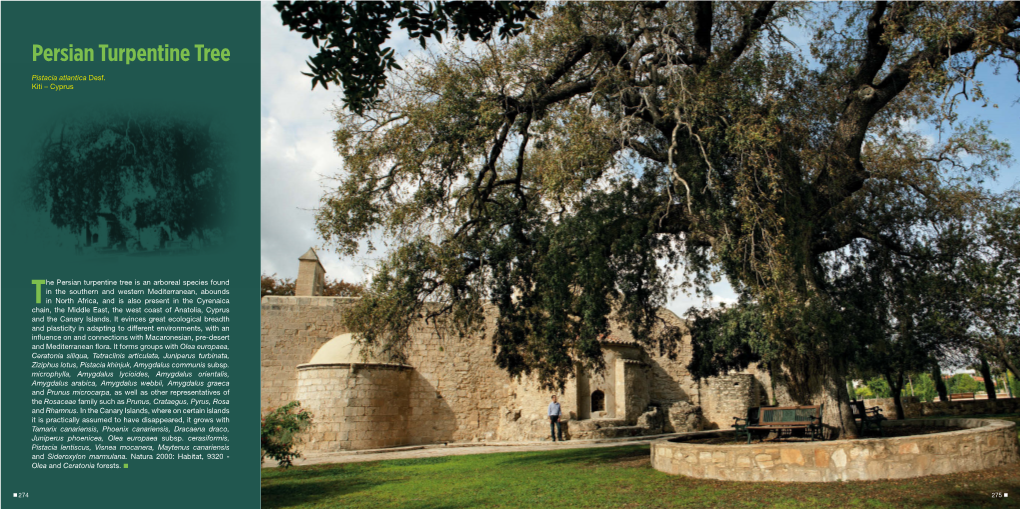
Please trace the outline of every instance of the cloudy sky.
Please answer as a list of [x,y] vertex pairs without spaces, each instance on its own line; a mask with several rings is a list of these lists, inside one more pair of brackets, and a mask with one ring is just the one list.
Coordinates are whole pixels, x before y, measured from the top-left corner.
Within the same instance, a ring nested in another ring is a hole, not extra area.
[[[285,28],[270,3],[263,3],[261,26],[262,75],[261,82],[261,272],[294,279],[297,273],[297,258],[310,247],[316,247],[329,277],[354,282],[365,282],[367,269],[374,261],[366,256],[342,259],[325,247],[314,231],[314,210],[328,180],[323,179],[340,172],[341,160],[332,147],[331,134],[336,125],[330,112],[341,97],[336,89],[311,91],[309,78],[300,73],[306,69],[305,61],[315,48],[311,43]],[[1020,145],[1020,107],[1016,104],[1018,88],[1014,70],[1004,68],[1001,76],[987,72],[977,77],[986,83],[989,95],[999,101],[999,108],[966,106],[961,113],[978,115],[990,121],[997,136],[1010,142],[1013,147]],[[702,305],[700,300],[680,294],[666,306],[680,315],[692,305]],[[998,189],[1015,186],[1020,178],[1020,168],[1015,164],[992,186]],[[395,31],[397,39],[390,42],[399,55],[406,56],[419,47]],[[713,287],[715,301],[735,302],[735,297],[729,286],[724,283]]]

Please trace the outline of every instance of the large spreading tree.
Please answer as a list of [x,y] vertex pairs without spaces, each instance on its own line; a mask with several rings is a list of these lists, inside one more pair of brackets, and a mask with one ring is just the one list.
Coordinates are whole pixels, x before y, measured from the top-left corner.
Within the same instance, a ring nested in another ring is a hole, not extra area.
[[[966,214],[991,198],[980,182],[1008,160],[1008,147],[993,138],[985,125],[957,117],[957,101],[984,98],[973,73],[981,65],[1017,64],[1020,3],[851,3],[847,4],[634,2],[549,4],[515,39],[413,60],[395,73],[376,103],[358,113],[337,110],[336,148],[344,158],[344,170],[316,216],[320,233],[343,253],[354,254],[372,235],[384,234],[392,244],[365,297],[347,319],[366,341],[400,346],[418,316],[444,317],[462,325],[480,324],[482,303],[494,303],[499,312],[493,337],[495,361],[513,375],[534,374],[548,386],[562,386],[580,361],[589,370],[603,366],[599,339],[607,333],[612,313],[629,323],[636,337],[669,349],[680,332],[657,318],[680,274],[681,286],[702,291],[724,276],[756,315],[741,318],[760,332],[746,338],[746,349],[771,367],[780,403],[825,404],[824,421],[852,435],[845,376],[858,344],[844,314],[839,283],[852,257],[874,246],[907,255],[927,214]],[[919,121],[941,129],[933,141],[913,131]],[[789,38],[814,34],[811,43],[798,47]]]

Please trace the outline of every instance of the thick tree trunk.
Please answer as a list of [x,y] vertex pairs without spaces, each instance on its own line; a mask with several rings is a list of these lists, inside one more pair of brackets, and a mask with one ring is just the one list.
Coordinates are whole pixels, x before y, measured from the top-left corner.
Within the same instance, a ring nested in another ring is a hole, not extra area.
[[994,358],[998,359],[1005,368],[1012,373],[1015,378],[1020,379],[1020,369],[1018,369],[1018,365],[1014,361],[1004,349],[992,349],[991,352]]
[[1009,371],[1013,373],[1014,378],[1020,379],[1020,369],[1018,369],[1016,364],[1009,358],[1004,356],[1003,363]]
[[986,357],[983,352],[981,355],[981,373],[983,378],[988,400],[997,400],[995,384]]
[[779,405],[822,405],[822,423],[825,428],[825,435],[827,439],[844,438],[857,438],[857,431],[849,401],[849,393],[847,388],[845,367],[839,365],[831,358],[820,356],[809,358],[800,358],[782,363],[779,369],[774,370],[775,396]]
[[1009,398],[1013,398],[1016,397],[1013,392],[1010,382],[1010,373],[1007,368],[1007,370],[1004,374],[1004,384]]
[[891,390],[897,419],[901,420],[905,419],[905,413],[902,402],[903,376],[902,372],[894,376],[888,373],[884,374]]
[[945,402],[949,401],[947,388],[943,379],[942,373],[937,362],[933,364],[931,375],[935,384],[935,387],[938,393],[940,401]]
[[1015,357],[1010,356],[1010,349],[1000,333],[997,326],[993,324],[989,324],[995,334],[995,336],[982,345],[982,354],[986,353],[992,355],[994,359],[999,360],[1016,378],[1020,379],[1020,370]]

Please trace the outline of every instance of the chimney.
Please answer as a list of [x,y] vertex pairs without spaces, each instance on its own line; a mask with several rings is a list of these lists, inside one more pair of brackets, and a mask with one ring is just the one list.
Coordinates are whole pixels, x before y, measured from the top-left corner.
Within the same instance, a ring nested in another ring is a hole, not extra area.
[[299,258],[299,270],[295,288],[295,296],[320,296],[324,293],[325,280],[324,282],[325,271],[312,247],[306,253]]

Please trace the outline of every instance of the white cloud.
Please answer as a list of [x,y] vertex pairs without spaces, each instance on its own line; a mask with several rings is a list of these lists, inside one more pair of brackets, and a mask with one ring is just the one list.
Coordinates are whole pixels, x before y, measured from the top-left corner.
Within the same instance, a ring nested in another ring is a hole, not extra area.
[[276,10],[267,2],[262,7],[261,32],[262,47],[261,100],[261,267],[263,272],[291,278],[296,277],[299,256],[309,247],[317,247],[322,262],[331,277],[354,281],[364,280],[360,269],[348,261],[342,261],[336,254],[321,248],[321,241],[314,232],[314,211],[322,194],[322,177],[337,173],[342,161],[332,146],[331,135],[335,125],[330,111],[338,94],[333,90],[311,89],[309,78],[300,73],[306,68],[304,62],[315,48],[311,43],[284,27]]

